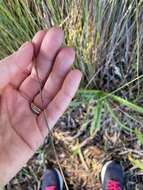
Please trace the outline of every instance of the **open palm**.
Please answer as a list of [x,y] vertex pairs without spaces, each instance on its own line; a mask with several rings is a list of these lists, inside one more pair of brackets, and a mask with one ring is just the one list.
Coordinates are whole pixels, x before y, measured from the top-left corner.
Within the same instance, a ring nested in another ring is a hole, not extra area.
[[[66,109],[77,90],[81,79],[81,73],[77,70],[71,70],[71,67],[74,61],[75,54],[73,49],[67,47],[61,48],[64,39],[64,35],[61,29],[57,28],[53,28],[48,31],[41,31],[36,34],[32,42],[28,42],[21,47],[17,52],[1,61],[0,64],[0,172],[0,185],[5,185],[25,164],[31,157],[35,151],[43,142],[45,137],[48,133],[48,129],[44,117],[44,111],[45,109],[49,126],[52,128]],[[40,88],[35,69],[32,67],[34,59],[41,83],[43,87],[42,91],[43,102],[41,102]],[[31,109],[31,102],[32,102],[43,111],[38,115],[34,114]]]

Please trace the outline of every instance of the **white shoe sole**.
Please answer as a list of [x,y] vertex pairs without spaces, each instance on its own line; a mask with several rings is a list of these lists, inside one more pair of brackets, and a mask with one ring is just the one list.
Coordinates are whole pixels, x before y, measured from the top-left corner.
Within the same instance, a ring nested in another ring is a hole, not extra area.
[[54,170],[56,171],[59,178],[60,184],[60,190],[64,190],[63,189],[64,184],[63,179],[59,170],[55,168]]
[[107,169],[108,165],[112,163],[114,161],[108,161],[103,167],[101,171],[101,181],[103,184],[105,174]]

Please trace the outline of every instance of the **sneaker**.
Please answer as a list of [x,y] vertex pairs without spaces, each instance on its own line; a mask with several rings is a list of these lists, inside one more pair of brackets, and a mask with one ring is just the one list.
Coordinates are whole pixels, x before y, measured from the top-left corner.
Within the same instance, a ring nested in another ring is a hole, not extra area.
[[57,169],[52,169],[54,170],[46,170],[46,171],[43,176],[42,179],[42,190],[63,190],[63,181],[62,177],[60,173]]
[[103,167],[101,173],[101,177],[102,189],[105,190],[123,190],[124,186],[124,173],[122,167],[114,161],[109,161],[111,162],[107,162]]

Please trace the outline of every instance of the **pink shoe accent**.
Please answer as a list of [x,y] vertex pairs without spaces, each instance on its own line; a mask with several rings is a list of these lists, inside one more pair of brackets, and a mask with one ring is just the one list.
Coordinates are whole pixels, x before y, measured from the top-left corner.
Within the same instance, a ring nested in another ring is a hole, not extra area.
[[112,180],[110,180],[108,184],[107,190],[121,190],[120,184],[116,181]]
[[49,186],[51,187],[46,187],[46,189],[44,190],[56,190],[56,187],[54,186]]

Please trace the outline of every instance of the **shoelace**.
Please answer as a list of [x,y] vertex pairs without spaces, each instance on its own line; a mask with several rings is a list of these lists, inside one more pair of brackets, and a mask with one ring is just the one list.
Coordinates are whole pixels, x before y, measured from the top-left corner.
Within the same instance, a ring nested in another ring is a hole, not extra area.
[[51,187],[46,187],[46,189],[44,190],[56,190],[56,187],[54,186],[49,186]]
[[107,190],[121,190],[121,188],[119,182],[112,180],[111,179],[108,183],[107,188]]

